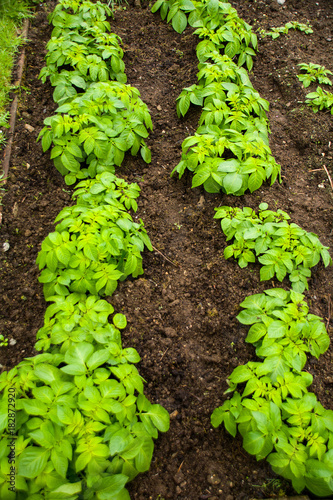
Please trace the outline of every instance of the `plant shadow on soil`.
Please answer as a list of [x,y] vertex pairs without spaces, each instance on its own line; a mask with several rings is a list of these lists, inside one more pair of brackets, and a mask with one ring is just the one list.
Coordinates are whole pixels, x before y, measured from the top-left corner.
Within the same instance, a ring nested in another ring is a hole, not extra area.
[[[162,404],[171,414],[171,430],[156,441],[151,470],[137,477],[129,487],[132,499],[215,499],[234,500],[275,497],[294,493],[288,482],[276,477],[265,461],[258,462],[244,451],[239,437],[234,439],[221,429],[213,430],[210,424],[210,415],[215,408],[223,403],[227,377],[235,367],[255,358],[254,349],[244,342],[248,330],[236,320],[240,302],[249,295],[280,284],[276,282],[259,283],[259,266],[239,269],[235,261],[223,259],[226,243],[218,222],[213,219],[214,207],[225,205],[257,207],[263,201],[290,214],[293,222],[318,235],[322,243],[333,248],[332,221],[332,193],[323,164],[333,174],[333,117],[328,113],[314,113],[304,105],[305,95],[316,87],[304,89],[296,77],[299,62],[314,62],[333,70],[333,18],[330,0],[288,1],[282,6],[275,2],[234,0],[233,4],[240,16],[255,27],[267,29],[294,20],[305,22],[310,19],[315,33],[308,35],[293,30],[274,41],[269,37],[259,40],[259,51],[250,77],[255,88],[270,102],[271,148],[276,159],[282,165],[282,183],[263,187],[256,192],[238,198],[224,195],[209,195],[198,188],[191,189],[191,177],[170,178],[170,172],[180,159],[182,141],[196,130],[201,109],[192,107],[184,120],[177,119],[175,101],[183,87],[196,83],[197,63],[195,52],[197,40],[190,27],[180,36],[144,3],[142,10],[129,5],[117,11],[111,27],[123,40],[128,83],[138,88],[152,115],[154,129],[148,140],[152,153],[152,163],[148,166],[139,158],[126,157],[117,175],[131,182],[138,182],[142,190],[136,217],[143,219],[155,250],[144,254],[145,274],[138,279],[121,283],[111,299],[116,311],[126,314],[129,324],[123,335],[124,346],[137,348],[142,358],[138,368],[144,379],[146,395],[153,402]],[[62,208],[71,203],[69,190],[36,139],[45,118],[53,113],[52,89],[38,80],[51,31],[46,19],[46,11],[54,8],[54,1],[40,7],[30,29],[25,77],[18,116],[9,178],[3,200],[3,222],[0,235],[0,249],[6,241],[10,246],[8,252],[0,251],[1,294],[0,333],[17,343],[0,349],[0,362],[5,370],[11,368],[23,358],[35,354],[34,345],[37,331],[42,325],[46,307],[35,261],[42,240],[54,228],[53,221]],[[320,264],[313,271],[307,296],[311,312],[323,316],[332,337],[333,291],[333,270]],[[332,387],[332,347],[318,360],[310,358],[306,368],[314,377],[313,389],[324,406],[333,410]]]

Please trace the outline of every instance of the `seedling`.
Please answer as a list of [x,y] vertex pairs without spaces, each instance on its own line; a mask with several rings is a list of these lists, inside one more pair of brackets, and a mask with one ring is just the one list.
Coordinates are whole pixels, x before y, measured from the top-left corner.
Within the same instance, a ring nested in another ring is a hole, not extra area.
[[307,94],[306,99],[306,104],[312,107],[312,108],[315,113],[320,110],[329,110],[333,115],[333,93],[326,91],[320,87],[317,87],[316,91],[311,93]]
[[313,31],[311,25],[297,22],[298,21],[294,21],[290,22],[288,22],[285,26],[273,28],[269,31],[267,32],[263,30],[260,30],[261,35],[264,36],[270,36],[274,39],[278,38],[281,34],[288,34],[289,30],[292,29],[300,31],[309,34],[313,33]]
[[297,65],[306,73],[304,74],[297,75],[298,79],[302,82],[305,88],[307,88],[313,82],[317,81],[321,84],[332,85],[332,81],[330,79],[327,75],[332,75],[333,73],[329,70],[324,67],[317,64],[309,63],[310,64],[301,63]]
[[0,335],[0,347],[4,347],[8,346],[8,338],[6,338],[2,335]]

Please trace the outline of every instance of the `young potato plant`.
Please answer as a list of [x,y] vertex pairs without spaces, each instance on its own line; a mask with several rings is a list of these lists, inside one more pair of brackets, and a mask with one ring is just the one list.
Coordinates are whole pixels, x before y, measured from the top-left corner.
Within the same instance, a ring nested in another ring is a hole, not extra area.
[[[50,19],[54,26],[51,39],[48,45],[47,64],[40,75],[44,83],[48,75],[55,88],[54,98],[60,105],[56,111],[56,115],[45,120],[45,126],[39,135],[45,153],[53,143],[51,154],[56,167],[65,178],[66,184],[71,185],[79,180],[97,175],[97,163],[108,171],[114,173],[114,165],[119,166],[122,162],[126,151],[131,150],[131,155],[136,155],[139,150],[143,158],[148,164],[151,160],[151,153],[144,140],[148,135],[147,128],[153,129],[148,107],[139,98],[139,91],[125,84],[127,78],[124,73],[123,52],[118,43],[122,41],[116,34],[108,33],[110,26],[105,17],[111,14],[110,8],[98,2],[94,4],[88,1],[62,0],[57,6]],[[115,78],[119,81],[109,81]]]
[[254,90],[245,70],[237,65],[226,55],[222,56],[215,52],[210,54],[213,63],[200,63],[198,77],[199,83],[183,90],[177,101],[178,116],[185,115],[191,103],[203,105],[203,109],[199,123],[200,127],[195,135],[184,140],[182,146],[183,152],[181,161],[173,170],[172,175],[176,172],[182,176],[186,168],[194,173],[192,187],[203,185],[207,192],[217,192],[221,190],[227,194],[242,195],[248,189],[252,192],[260,187],[265,180],[270,179],[273,184],[280,173],[280,166],[275,162],[268,145],[268,122],[266,114],[268,103]]
[[131,150],[131,155],[136,155],[139,149],[143,158],[148,164],[151,160],[151,153],[144,140],[148,135],[147,128],[153,129],[151,119],[147,106],[139,99],[139,90],[118,82],[96,82],[83,93],[79,94],[68,100],[56,110],[57,114],[44,120],[45,126],[38,135],[42,140],[43,151],[47,151],[53,143],[51,156],[58,171],[65,176],[65,184],[72,185],[79,179],[96,176],[96,161],[111,168],[115,165],[119,167],[122,162],[126,151]]
[[274,39],[277,39],[282,34],[288,34],[289,30],[292,29],[300,31],[309,34],[313,33],[312,27],[308,24],[300,23],[297,21],[292,21],[287,23],[286,22],[285,26],[277,27],[271,29],[271,31],[259,30],[261,35],[265,37],[266,36],[271,36],[273,40]]
[[182,148],[183,152],[181,162],[173,169],[172,176],[176,171],[181,178],[186,168],[194,173],[192,187],[203,185],[205,190],[209,192],[217,192],[221,190],[227,194],[242,195],[248,189],[252,192],[257,189],[268,179],[273,184],[280,173],[280,166],[275,162],[268,145],[268,122],[266,116],[268,104],[252,87],[242,83],[224,82],[222,71],[220,78],[211,83],[194,86],[182,93],[178,102],[179,113],[183,114],[188,108],[190,101],[195,102],[192,97],[204,99],[204,105],[200,121],[200,125],[195,135],[187,138],[183,141]]
[[[125,66],[122,60],[123,56],[123,51],[120,46],[121,40],[119,36],[104,30],[107,28],[88,24],[82,21],[75,28],[65,29],[58,25],[53,31],[51,40],[47,44],[46,66],[40,71],[40,77],[45,84],[47,76],[55,88],[53,99],[60,104],[64,100],[76,94],[76,88],[85,89],[91,82],[100,81],[116,80],[122,83],[126,83]],[[74,68],[70,71],[61,68],[70,67]]]
[[[229,386],[227,393],[233,392],[233,396],[213,412],[211,420],[213,426],[217,427],[223,423],[227,431],[234,437],[238,430],[242,436],[244,449],[259,460],[266,458],[276,473],[292,481],[293,488],[299,493],[306,487],[316,496],[327,496],[333,493],[333,411],[324,409],[314,394],[307,391],[312,382],[312,376],[307,372],[302,370],[306,362],[306,352],[317,358],[329,348],[329,338],[321,318],[310,313],[303,295],[293,291],[288,292],[278,287],[246,298],[240,305],[244,308],[237,317],[242,324],[251,325],[246,341],[254,344],[258,358],[264,360],[247,363],[234,369],[228,380]],[[238,392],[239,384],[243,387],[242,392]]]
[[[46,321],[57,331],[48,339],[57,344],[47,348],[48,352],[26,359],[9,372],[2,373],[0,377],[0,430],[1,436],[0,457],[1,468],[0,479],[0,495],[3,500],[25,499],[40,500],[46,498],[95,499],[130,500],[125,484],[139,473],[149,469],[153,448],[153,441],[157,436],[158,431],[167,432],[169,425],[169,414],[159,405],[150,403],[143,394],[143,383],[134,365],[140,358],[134,348],[122,349],[120,329],[126,327],[126,317],[121,314],[114,315],[112,324],[108,323],[108,315],[113,313],[113,306],[97,297],[74,294],[66,299],[71,308],[55,303],[47,310]],[[6,475],[10,472],[9,454],[13,434],[15,436],[16,492],[9,491]],[[16,430],[8,433],[8,402],[14,387],[16,400]],[[38,340],[36,347],[45,349],[45,340]],[[40,338],[46,337],[45,326],[39,334]]]
[[329,70],[324,67],[317,64],[309,63],[310,64],[301,63],[297,65],[306,73],[297,75],[298,79],[302,82],[305,88],[309,87],[311,83],[317,81],[321,84],[332,85],[332,81],[330,79],[327,75],[332,75],[333,73]]
[[321,110],[329,110],[333,116],[333,93],[326,91],[320,87],[317,87],[316,91],[311,93],[307,94],[306,99],[306,104],[312,107],[312,108],[315,113]]
[[271,280],[274,276],[281,282],[288,274],[293,290],[301,293],[308,288],[307,278],[311,278],[311,268],[318,264],[322,258],[325,267],[333,263],[327,248],[322,245],[314,233],[307,232],[294,223],[286,222],[291,218],[280,209],[276,212],[268,210],[268,205],[262,202],[259,206],[258,214],[248,206],[242,209],[224,206],[216,209],[215,219],[221,219],[221,227],[229,242],[233,237],[235,242],[225,248],[224,255],[227,260],[232,256],[237,259],[241,268],[247,267],[248,263],[255,262],[257,258],[261,265],[260,276],[261,281]]
[[[57,217],[55,222],[59,222],[55,232],[49,234],[42,243],[42,248],[36,261],[42,271],[39,281],[44,283],[44,294],[47,299],[55,295],[66,296],[71,292],[98,294],[109,296],[115,291],[119,279],[123,280],[130,275],[136,277],[143,273],[141,253],[145,246],[152,251],[152,247],[142,222],[134,223],[121,200],[131,205],[133,201],[120,190],[116,189],[115,176],[109,173],[105,173],[100,175],[94,180],[84,182],[86,189],[81,185],[74,194],[77,199],[77,204],[73,206],[64,208]],[[138,197],[137,185],[127,186],[127,190]],[[126,183],[118,179],[118,184],[126,189]],[[94,193],[99,194],[97,206]]]
[[161,17],[163,21],[167,16],[167,22],[171,21],[173,29],[178,33],[182,33],[185,29],[187,25],[187,18],[185,13],[191,12],[195,10],[195,3],[190,0],[157,0],[154,4],[151,11],[154,13],[160,10]]

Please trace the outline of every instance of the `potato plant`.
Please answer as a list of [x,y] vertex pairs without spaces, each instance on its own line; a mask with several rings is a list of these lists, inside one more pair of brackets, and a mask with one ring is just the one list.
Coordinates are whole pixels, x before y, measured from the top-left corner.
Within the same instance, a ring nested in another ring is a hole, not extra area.
[[[303,369],[309,353],[317,358],[329,348],[329,338],[321,318],[310,313],[303,295],[293,291],[289,292],[282,289],[275,288],[247,297],[240,305],[244,308],[237,317],[242,324],[251,325],[246,340],[256,346],[256,354],[260,361],[249,362],[245,365],[237,367],[228,378],[229,386],[227,393],[233,393],[231,399],[226,400],[221,407],[215,409],[211,417],[212,426],[217,427],[223,423],[228,432],[235,436],[238,429],[243,438],[243,446],[248,453],[255,455],[258,460],[266,458],[275,472],[291,480],[295,490],[299,493],[306,487],[315,495],[322,496],[332,495],[333,468],[332,464],[333,450],[333,411],[324,409],[314,394],[307,390],[312,382],[312,376]],[[242,392],[237,392],[239,386],[243,387]]]
[[[141,101],[138,90],[127,85],[119,38],[109,32],[107,17],[111,13],[106,5],[85,0],[60,0],[50,18],[54,27],[46,59],[47,65],[40,75],[44,80],[48,77],[55,88],[54,99],[60,105],[55,116],[45,119],[45,126],[40,135],[44,152],[52,146],[51,157],[69,185],[79,181],[73,196],[77,204],[63,209],[56,219],[57,227],[44,240],[37,259],[46,300],[51,303],[46,311],[44,325],[37,334],[36,349],[42,353],[19,363],[16,367],[0,375],[0,497],[5,500],[23,499],[40,500],[47,499],[128,500],[130,496],[124,485],[139,473],[149,469],[154,447],[153,440],[169,429],[169,413],[158,404],[151,404],[143,394],[143,381],[134,365],[141,358],[135,349],[122,347],[120,330],[126,327],[126,317],[122,314],[115,314],[112,305],[100,297],[112,295],[119,280],[142,274],[142,250],[153,249],[142,222],[134,222],[128,210],[137,211],[138,184],[129,184],[115,175],[116,167],[120,165],[128,149],[134,155],[139,151],[146,162],[150,162],[150,152],[144,141],[152,125],[147,106]],[[9,489],[7,478],[15,468],[15,487]],[[11,455],[15,440],[15,456]],[[16,411],[8,411],[13,404]]]
[[[199,127],[195,135],[185,139],[182,145],[183,154],[180,162],[171,173],[177,172],[181,178],[187,168],[194,173],[192,187],[203,186],[206,191],[212,193],[222,192],[239,196],[244,194],[248,189],[252,192],[258,189],[268,179],[272,185],[280,174],[280,167],[272,156],[268,141],[269,128],[266,114],[269,104],[254,90],[244,66],[251,71],[257,45],[257,38],[250,26],[239,18],[235,9],[229,4],[213,0],[206,2],[192,2],[196,9],[191,9],[188,19],[190,25],[197,28],[194,33],[201,39],[197,46],[197,54],[199,61],[198,84],[184,89],[177,100],[177,108],[178,116],[184,116],[189,109],[190,103],[203,106]],[[162,17],[165,9],[170,8],[169,16],[176,8],[181,9],[180,4],[157,1],[153,7],[153,12],[160,8]],[[230,159],[234,160],[233,164],[227,163]]]
[[311,268],[318,264],[321,259],[326,267],[333,263],[327,248],[322,245],[316,234],[307,232],[294,223],[286,222],[291,218],[280,209],[276,212],[269,210],[267,203],[261,203],[259,207],[258,214],[248,206],[242,209],[223,206],[217,209],[214,218],[221,219],[221,227],[228,240],[234,238],[234,242],[225,248],[224,255],[227,260],[232,256],[237,259],[240,267],[244,268],[250,263],[256,262],[256,257],[262,266],[260,270],[260,281],[266,281],[271,279],[275,276],[281,283],[287,275],[294,291],[302,292],[308,288],[307,278],[311,278]]

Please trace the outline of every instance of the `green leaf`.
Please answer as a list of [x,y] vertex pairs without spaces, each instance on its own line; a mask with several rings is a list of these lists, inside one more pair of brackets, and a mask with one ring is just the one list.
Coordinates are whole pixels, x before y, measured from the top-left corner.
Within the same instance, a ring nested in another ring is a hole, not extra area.
[[76,472],[78,472],[84,469],[92,459],[92,453],[89,451],[84,451],[86,452],[81,453],[76,460],[75,465]]
[[147,164],[151,163],[151,153],[150,149],[146,146],[142,146],[140,150],[141,155],[143,159]]
[[243,437],[243,446],[245,450],[249,453],[253,455],[256,455],[260,453],[260,452],[263,448],[265,444],[265,438],[263,434],[261,432],[257,431],[253,431],[248,433]]
[[161,406],[157,404],[153,404],[149,410],[149,411],[145,413],[149,416],[152,422],[155,426],[160,432],[167,432],[169,429],[170,423],[170,419],[169,414],[166,409]]
[[183,117],[186,114],[190,106],[190,98],[188,94],[182,96],[179,102],[179,109]]
[[46,384],[50,384],[59,378],[59,369],[51,365],[44,363],[40,363],[35,367],[34,372],[35,375]]
[[172,19],[172,25],[175,31],[180,34],[184,31],[187,25],[187,18],[185,14],[179,10],[178,10]]
[[256,323],[251,326],[251,327],[245,340],[247,342],[251,343],[255,343],[259,340],[267,333],[267,329],[263,323]]
[[43,152],[46,152],[50,147],[52,143],[53,135],[51,130],[46,130],[42,138],[42,144]]
[[55,449],[52,449],[51,454],[51,461],[55,469],[58,473],[58,474],[64,478],[66,478],[66,474],[68,469],[68,460],[63,454],[59,452]]
[[96,142],[94,138],[90,136],[88,136],[84,142],[84,149],[86,154],[89,155],[94,150],[95,144]]
[[95,370],[98,367],[106,363],[110,356],[110,355],[109,351],[105,349],[100,349],[102,350],[95,351],[92,355],[88,360],[87,365],[91,371]]
[[78,172],[80,167],[80,165],[73,155],[66,151],[64,151],[61,156],[60,158],[63,165],[66,169],[72,172]]
[[[96,491],[98,500],[122,500],[122,498],[117,496],[121,493],[129,478],[123,474],[113,474],[112,476],[106,477],[95,483],[93,487]],[[127,500],[128,496],[124,495],[124,499]]]
[[[224,420],[225,411],[222,405],[219,407],[214,409],[214,410],[211,416],[211,422],[212,426],[216,428],[221,425]],[[232,435],[235,437],[236,433]]]
[[[57,488],[53,490],[52,491],[49,496],[50,500],[56,499],[54,500],[66,499],[70,498],[76,494],[81,492],[82,488],[81,482],[77,482],[75,483],[69,483],[63,484]],[[77,498],[77,496],[74,497]]]
[[30,415],[36,415],[41,416],[46,414],[48,410],[46,405],[42,402],[38,400],[34,399],[29,400],[25,399],[24,398],[21,402],[23,409]]
[[164,2],[165,4],[165,0],[157,0],[154,4],[151,10],[152,13],[154,13],[158,11],[162,5]]
[[207,11],[210,17],[214,17],[218,13],[219,7],[219,0],[210,0],[208,3],[207,7]]
[[27,478],[33,479],[39,476],[43,471],[47,463],[50,453],[49,451],[43,448],[39,448],[32,446],[27,447],[19,457],[18,470],[18,474]]
[[279,338],[287,336],[288,330],[288,326],[285,322],[276,320],[270,323],[267,329],[267,334],[268,338]]
[[243,184],[243,180],[242,176],[235,172],[236,173],[230,173],[225,176],[223,180],[223,186],[226,191],[227,194],[233,194],[240,190]]
[[84,255],[90,259],[91,260],[97,262],[98,260],[98,251],[96,247],[91,244],[88,244],[83,247],[83,249]]
[[154,444],[152,439],[151,438],[148,438],[144,439],[139,451],[139,452],[135,457],[135,463],[136,469],[140,472],[144,472],[148,470],[149,470],[152,457],[154,448]]
[[205,169],[202,169],[200,172],[195,174],[192,180],[192,188],[197,187],[203,184],[210,176],[210,171]]
[[109,447],[111,456],[113,456],[117,454],[122,453],[131,442],[133,439],[129,432],[126,428],[123,428],[113,433],[110,440],[109,441]]
[[68,374],[71,375],[81,375],[85,374],[87,370],[85,366],[85,365],[77,363],[73,363],[64,366],[60,368],[63,372]]
[[114,315],[113,320],[114,325],[119,329],[123,329],[126,327],[127,323],[127,321],[126,316],[120,313],[118,313]]
[[251,193],[256,190],[260,188],[262,184],[263,180],[263,178],[260,172],[253,172],[250,176],[248,180],[248,188],[250,189]]
[[230,413],[232,412],[226,412],[224,418],[224,424],[227,431],[234,437],[236,436],[237,431],[237,427],[235,417]]
[[230,381],[236,384],[244,382],[248,380],[253,377],[253,374],[251,370],[245,365],[240,365],[234,369],[232,373],[229,377]]
[[286,468],[289,464],[289,460],[286,456],[285,454],[279,453],[271,453],[267,458],[267,460],[273,468],[273,470],[275,470],[274,468],[282,469]]
[[269,280],[273,278],[275,273],[274,269],[274,265],[265,265],[267,266],[263,266],[260,270],[260,281],[265,281]]

